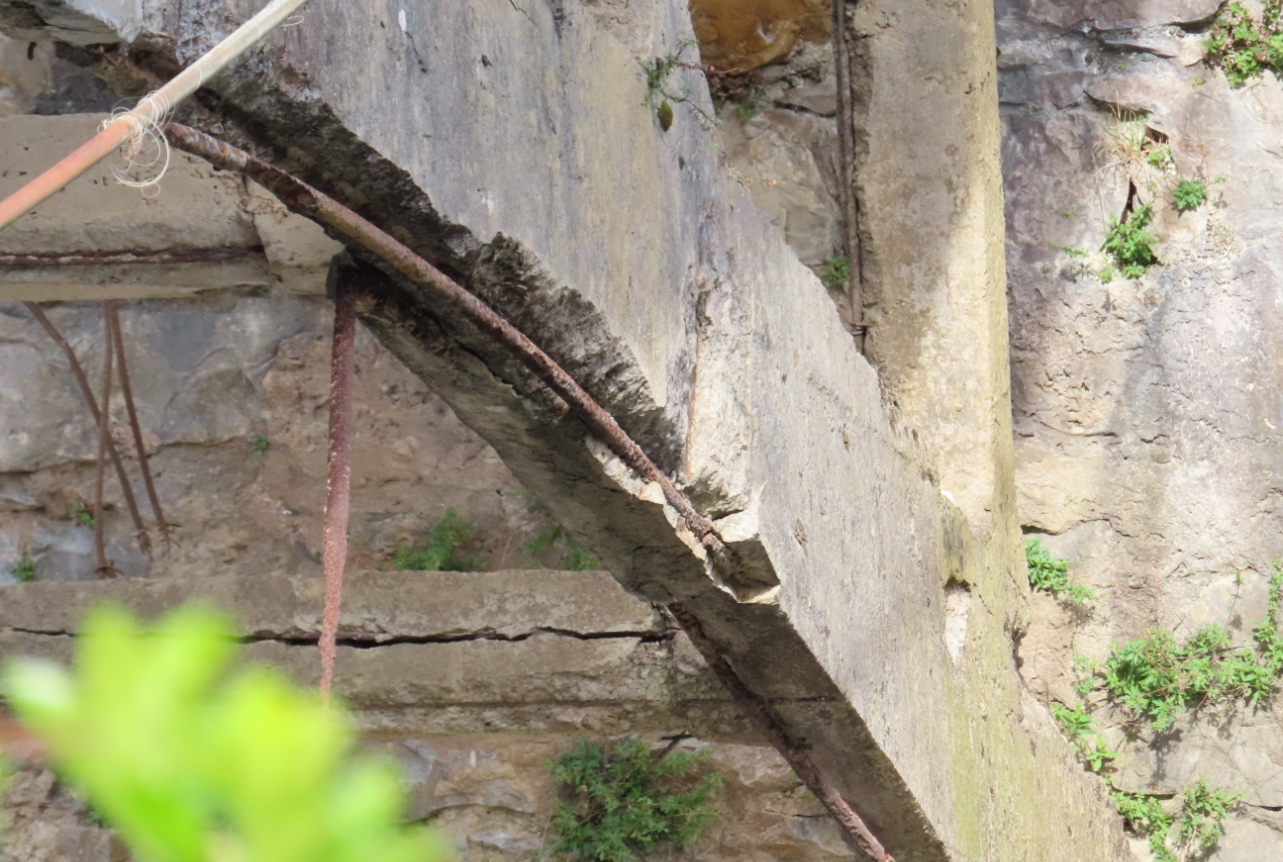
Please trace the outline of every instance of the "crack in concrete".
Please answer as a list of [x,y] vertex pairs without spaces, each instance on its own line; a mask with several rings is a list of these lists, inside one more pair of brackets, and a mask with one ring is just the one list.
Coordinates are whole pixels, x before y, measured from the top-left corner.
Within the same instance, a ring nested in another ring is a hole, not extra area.
[[[583,632],[553,627],[537,627],[531,630],[511,635],[488,629],[464,632],[423,635],[396,635],[381,638],[377,635],[338,637],[337,645],[357,649],[371,649],[399,645],[422,645],[487,641],[517,643],[526,641],[538,635],[548,635],[585,641],[600,640],[636,640],[642,643],[670,642],[679,630],[675,629],[605,632]],[[304,633],[296,635],[269,633],[255,633],[235,638],[242,644],[277,643],[287,646],[316,647],[320,633]],[[45,637],[76,638],[78,634],[62,630],[49,630],[9,627],[0,631]]]

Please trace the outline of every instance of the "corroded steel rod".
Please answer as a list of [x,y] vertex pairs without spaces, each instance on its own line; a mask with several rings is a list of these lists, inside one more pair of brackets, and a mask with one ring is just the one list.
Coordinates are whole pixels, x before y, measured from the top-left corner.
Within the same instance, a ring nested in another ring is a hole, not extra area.
[[[24,305],[54,342],[58,345],[68,360],[71,371],[96,427],[101,423],[99,408],[91,387],[73,349],[36,303],[24,301]],[[122,487],[125,500],[139,537],[140,544],[144,551],[150,553],[150,540],[136,502],[129,479],[114,443],[109,436],[107,443],[108,452],[112,460]]]
[[342,279],[336,279],[333,333],[329,422],[329,446],[324,525],[323,567],[325,584],[322,629],[319,645],[322,667],[320,689],[323,699],[328,701],[335,665],[341,606],[342,580],[347,551],[347,532],[350,509],[351,459],[353,425],[353,402],[354,348],[357,292]]

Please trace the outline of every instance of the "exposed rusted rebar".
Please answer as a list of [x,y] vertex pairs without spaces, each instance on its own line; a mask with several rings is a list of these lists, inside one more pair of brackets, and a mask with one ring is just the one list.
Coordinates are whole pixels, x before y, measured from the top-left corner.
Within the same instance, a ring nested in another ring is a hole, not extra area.
[[167,552],[172,541],[172,528],[166,521],[154,483],[133,396],[124,347],[123,335],[116,302],[104,302],[104,310],[115,351],[122,393],[136,450],[141,473],[162,542]]
[[407,278],[431,292],[435,299],[461,311],[477,326],[513,351],[516,356],[569,406],[599,439],[641,478],[657,484],[668,501],[699,541],[719,555],[727,552],[710,521],[696,511],[690,501],[595,400],[560,365],[507,320],[403,244],[335,200],[276,167],[262,161],[248,153],[189,127],[171,123],[165,131],[174,147],[204,159],[218,167],[246,175],[275,194],[291,210],[330,227],[370,251]]
[[767,703],[750,691],[717,647],[705,634],[697,618],[680,603],[674,602],[666,606],[736,703],[757,729],[781,754],[799,778],[815,795],[840,827],[847,842],[854,850],[877,862],[895,862],[802,746],[793,739]]
[[[88,380],[71,346],[35,302],[23,302],[25,306],[49,336],[60,348],[69,362],[70,369],[93,420],[95,427],[100,427],[102,421],[98,405]],[[114,443],[109,437],[107,443],[107,451],[112,460],[122,487],[122,492],[135,527],[140,545],[144,552],[150,554],[150,539],[140,513],[126,472]]]
[[94,507],[95,552],[97,565],[96,573],[99,578],[114,576],[114,565],[106,558],[105,543],[104,493],[107,447],[110,441],[109,415],[108,407],[111,396],[114,345],[111,337],[110,324],[105,311],[112,301],[103,302],[104,322],[102,385],[100,403],[103,407],[99,414]]
[[[414,283],[428,290],[434,299],[456,309],[510,350],[575,412],[588,428],[640,477],[656,483],[692,533],[713,553],[715,560],[734,560],[710,521],[695,510],[692,503],[624,431],[617,421],[550,356],[490,307],[399,242],[346,207],[290,175],[234,147],[188,127],[170,124],[165,131],[174,147],[200,157],[219,168],[244,174],[274,193],[291,210],[327,226],[366,249]],[[829,811],[852,848],[879,862],[894,862],[802,747],[792,739],[766,703],[753,694],[702,629],[696,617],[677,602],[668,607],[739,706]]]
[[323,568],[325,585],[322,630],[319,645],[322,667],[320,686],[322,698],[328,702],[336,657],[336,642],[340,619],[343,574],[347,551],[347,532],[350,508],[351,456],[353,425],[353,402],[354,348],[357,292],[343,278],[335,279],[335,295],[329,419],[329,445],[324,526]]
[[863,300],[863,271],[862,248],[859,232],[859,204],[856,189],[854,126],[854,111],[852,102],[850,50],[848,40],[847,0],[832,0],[836,87],[838,108],[837,115],[839,162],[837,171],[839,198],[843,230],[843,253],[849,262],[850,274],[845,289],[850,318],[849,326],[861,354],[865,349],[865,330]]

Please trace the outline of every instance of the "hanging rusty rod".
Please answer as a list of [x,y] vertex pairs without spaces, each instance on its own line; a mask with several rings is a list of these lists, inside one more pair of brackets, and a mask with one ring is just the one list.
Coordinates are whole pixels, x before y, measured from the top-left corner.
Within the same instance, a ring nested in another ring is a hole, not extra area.
[[[727,551],[711,522],[696,511],[690,501],[602,407],[560,365],[507,320],[417,254],[345,206],[289,174],[245,152],[191,128],[171,123],[165,131],[173,146],[205,160],[219,168],[243,174],[274,193],[288,209],[327,226],[371,252],[413,282],[430,291],[436,299],[461,311],[476,325],[513,351],[526,365],[573,409],[589,429],[641,478],[658,483],[668,501],[703,544],[719,556]],[[696,617],[676,602],[668,607],[737,703],[766,738],[794,768],[800,778],[833,816],[849,846],[875,862],[895,862],[802,746],[795,742],[765,703],[748,688],[701,627]]]

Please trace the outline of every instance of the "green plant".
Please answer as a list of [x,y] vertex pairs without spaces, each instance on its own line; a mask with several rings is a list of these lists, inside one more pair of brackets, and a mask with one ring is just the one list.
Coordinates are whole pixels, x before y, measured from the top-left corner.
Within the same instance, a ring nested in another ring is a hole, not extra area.
[[1116,809],[1135,833],[1146,836],[1155,862],[1174,862],[1203,857],[1214,848],[1224,832],[1223,820],[1245,794],[1211,790],[1205,779],[1201,779],[1182,790],[1179,811],[1167,811],[1158,796],[1113,790],[1109,793]]
[[684,849],[696,839],[705,824],[719,814],[708,799],[723,783],[715,771],[695,780],[690,774],[704,753],[670,752],[672,746],[657,756],[643,740],[632,740],[605,747],[580,740],[576,746],[548,767],[561,784],[566,800],[559,803],[551,822],[558,839],[550,851],[585,862],[624,862],[653,852],[670,843]]
[[654,107],[662,129],[666,132],[671,127],[674,117],[672,104],[685,103],[700,117],[701,125],[708,128],[720,125],[719,121],[693,101],[693,92],[689,89],[676,93],[667,88],[670,75],[677,69],[702,70],[700,65],[683,59],[688,49],[698,48],[698,41],[692,38],[679,40],[677,50],[663,56],[643,59],[640,64],[645,75],[647,92],[642,103],[644,107]]
[[851,280],[852,274],[850,261],[845,255],[837,254],[821,263],[820,278],[822,283],[826,288],[833,289],[845,286]]
[[10,663],[3,673],[3,693],[22,723],[45,741],[54,769],[111,824],[136,858],[156,862],[205,862],[211,860],[294,862],[430,862],[445,859],[445,847],[434,833],[400,824],[402,794],[396,769],[390,762],[353,757],[353,734],[340,707],[324,708],[315,694],[298,691],[280,673],[264,667],[232,667],[237,649],[234,629],[219,614],[197,607],[180,608],[150,627],[140,626],[127,610],[102,606],[90,612],[75,644],[75,675],[52,663],[30,659]]
[[1063,247],[1058,247],[1058,250],[1064,253],[1071,258],[1084,258],[1088,256],[1088,252],[1078,248],[1065,246]]
[[474,529],[474,525],[458,518],[455,510],[451,507],[431,528],[426,545],[422,547],[402,546],[395,553],[393,563],[394,569],[412,571],[468,571],[476,568],[484,562],[478,558],[464,559],[456,553]]
[[260,435],[250,439],[249,444],[251,451],[257,454],[264,454],[270,450],[271,444],[268,438]]
[[19,561],[9,567],[10,574],[19,582],[29,582],[35,579],[36,573],[34,563],[29,554],[24,554]]
[[741,102],[736,107],[737,114],[742,121],[746,122],[752,119],[756,112],[756,104],[752,102]]
[[1111,264],[1110,264],[1101,269],[1099,276],[1101,283],[1110,283],[1118,274],[1117,268]]
[[68,512],[69,517],[81,525],[86,527],[93,528],[96,523],[94,513],[90,510],[82,503],[76,503]]
[[1193,79],[1193,86],[1197,87],[1202,86],[1205,82],[1203,76],[1199,75]]
[[1272,697],[1283,670],[1283,640],[1279,634],[1280,596],[1283,592],[1283,566],[1275,562],[1271,576],[1266,618],[1253,627],[1254,648],[1231,649],[1228,636],[1216,623],[1197,630],[1181,645],[1170,630],[1153,627],[1141,637],[1120,646],[1115,645],[1103,667],[1103,683],[1109,696],[1159,731],[1169,729],[1177,717],[1188,709],[1197,709],[1218,702],[1243,700],[1254,706]]
[[[1102,248],[1112,259],[1124,279],[1139,278],[1151,266],[1158,262],[1152,247],[1156,239],[1145,230],[1153,218],[1152,205],[1146,204],[1136,209],[1121,220],[1112,217]],[[1103,271],[1101,280],[1106,280]]]
[[1066,560],[1053,558],[1041,542],[1041,538],[1035,537],[1025,540],[1025,548],[1029,583],[1033,589],[1048,592],[1059,599],[1064,599],[1075,605],[1099,598],[1099,594],[1091,588],[1069,583],[1067,568],[1068,564]]
[[1206,183],[1187,179],[1182,179],[1173,190],[1173,199],[1178,210],[1183,212],[1195,209],[1203,203],[1205,199]]
[[1150,166],[1161,170],[1171,165],[1172,161],[1170,147],[1163,145],[1147,147],[1144,151],[1145,160]]
[[1255,19],[1241,3],[1231,2],[1213,25],[1205,42],[1210,60],[1224,70],[1231,87],[1239,87],[1248,80],[1268,70],[1277,73],[1283,64],[1283,2],[1279,0],[1266,0],[1261,18]]
[[532,539],[523,546],[527,554],[538,555],[559,542],[565,549],[561,559],[563,568],[572,571],[587,571],[599,568],[600,564],[598,558],[584,547],[560,525],[555,522],[550,522]]
[[1052,715],[1060,725],[1063,733],[1071,743],[1077,744],[1083,741],[1088,734],[1095,734],[1092,717],[1083,711],[1082,705],[1078,704],[1071,709],[1057,702],[1052,702],[1051,707]]

